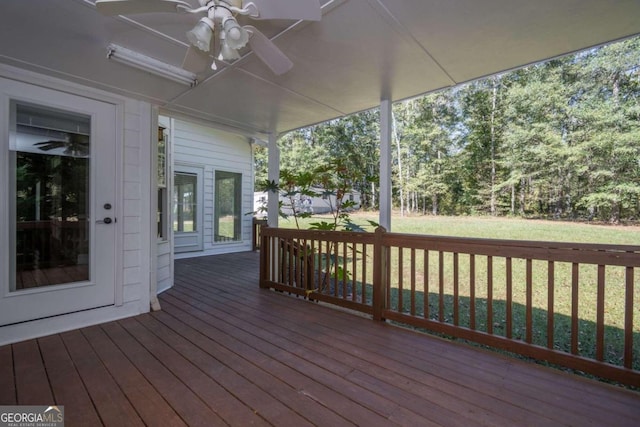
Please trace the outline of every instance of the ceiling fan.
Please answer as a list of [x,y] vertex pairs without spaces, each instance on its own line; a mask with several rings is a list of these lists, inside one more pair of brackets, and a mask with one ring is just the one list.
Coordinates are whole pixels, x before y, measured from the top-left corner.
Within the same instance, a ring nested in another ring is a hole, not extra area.
[[217,70],[216,60],[231,62],[241,57],[239,51],[248,44],[254,53],[277,75],[284,74],[292,68],[293,64],[287,56],[266,36],[252,25],[240,25],[237,20],[238,14],[256,20],[282,19],[319,21],[322,15],[319,0],[198,0],[201,7],[193,8],[191,4],[181,0],[96,0],[95,4],[99,12],[107,16],[128,15],[158,12],[203,14],[204,15],[193,28],[185,34],[190,44],[182,66],[186,69],[195,73],[202,72],[203,62],[209,60],[209,52],[212,52],[215,58],[211,64],[212,69]]

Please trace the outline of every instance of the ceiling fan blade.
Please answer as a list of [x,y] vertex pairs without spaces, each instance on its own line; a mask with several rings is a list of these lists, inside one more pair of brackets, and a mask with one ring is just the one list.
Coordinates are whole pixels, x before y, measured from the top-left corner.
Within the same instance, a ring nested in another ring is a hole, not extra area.
[[127,15],[157,12],[179,12],[182,8],[191,9],[192,7],[190,4],[179,0],[96,0],[95,4],[97,9],[101,14],[109,16],[120,15]]
[[271,69],[274,74],[279,75],[286,73],[293,67],[293,63],[291,61],[269,38],[252,26],[243,27],[251,33],[248,43],[255,54],[259,58]]
[[208,54],[203,52],[199,49],[193,46],[189,46],[183,61],[182,68],[193,73],[198,74],[203,72],[211,65],[212,59]]
[[259,16],[251,18],[260,20],[275,19],[292,19],[299,20],[320,21],[322,14],[321,7],[318,0],[243,0],[243,8],[249,3],[253,3],[257,8],[259,12]]

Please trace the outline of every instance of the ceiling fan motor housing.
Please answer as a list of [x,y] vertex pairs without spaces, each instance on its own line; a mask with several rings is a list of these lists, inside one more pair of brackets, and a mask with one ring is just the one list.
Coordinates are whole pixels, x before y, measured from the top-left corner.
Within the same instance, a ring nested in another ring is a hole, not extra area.
[[220,4],[225,5],[229,7],[233,7],[242,8],[242,5],[243,1],[241,0],[199,0],[200,5],[203,7],[208,5],[212,6]]

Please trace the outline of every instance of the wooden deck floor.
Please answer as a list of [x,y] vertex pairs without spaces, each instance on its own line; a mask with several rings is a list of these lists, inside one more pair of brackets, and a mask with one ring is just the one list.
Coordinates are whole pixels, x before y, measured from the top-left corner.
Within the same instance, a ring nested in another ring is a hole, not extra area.
[[640,393],[581,378],[473,348],[433,338],[275,292],[257,289],[258,254],[245,253],[176,261],[176,286],[161,296],[163,311],[7,346],[0,348],[0,404],[64,404],[67,426],[125,425],[202,425],[344,426],[348,425],[537,426],[640,426]]

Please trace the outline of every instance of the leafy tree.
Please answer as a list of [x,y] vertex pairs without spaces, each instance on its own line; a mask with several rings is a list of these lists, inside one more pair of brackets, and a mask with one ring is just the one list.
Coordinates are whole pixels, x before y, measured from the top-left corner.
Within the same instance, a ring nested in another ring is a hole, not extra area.
[[[583,218],[616,221],[640,218],[640,37],[593,49],[393,105],[393,199],[403,212],[537,216],[560,218]],[[340,168],[359,172],[351,177],[350,186],[361,193],[365,206],[377,208],[379,169],[379,113],[374,109],[289,133],[280,140],[282,167],[296,175],[316,166]],[[260,148],[256,153],[256,179],[266,179],[266,153]]]

